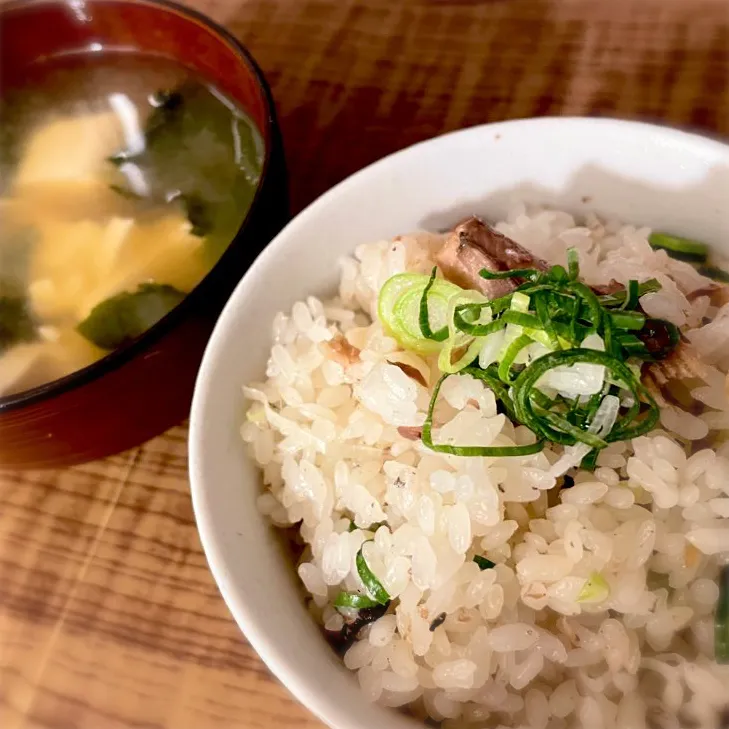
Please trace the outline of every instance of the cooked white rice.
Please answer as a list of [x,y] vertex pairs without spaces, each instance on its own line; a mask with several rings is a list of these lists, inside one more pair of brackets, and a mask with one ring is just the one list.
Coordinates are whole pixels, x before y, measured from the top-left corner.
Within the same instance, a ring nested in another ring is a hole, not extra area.
[[[401,350],[383,331],[375,313],[378,290],[391,275],[405,271],[429,272],[442,236],[421,233],[361,246],[343,263],[339,296],[325,303],[311,297],[276,317],[266,381],[244,388],[252,403],[241,433],[262,470],[265,489],[257,503],[277,526],[298,525],[306,546],[297,571],[310,597],[310,612],[329,632],[341,629],[345,618],[331,605],[338,592],[363,590],[354,561],[361,546],[368,565],[393,599],[389,613],[365,628],[343,658],[368,697],[390,707],[406,706],[417,716],[443,722],[444,727],[529,727],[533,729],[717,726],[719,710],[729,702],[729,667],[714,663],[713,620],[719,568],[729,560],[729,447],[723,433],[729,426],[725,373],[729,366],[729,305],[716,312],[706,296],[687,297],[708,282],[692,268],[650,248],[646,230],[589,217],[581,226],[567,213],[519,209],[497,228],[549,262],[565,264],[567,247],[578,248],[582,275],[591,284],[657,277],[664,288],[640,301],[647,313],[679,324],[710,367],[694,396],[708,407],[699,416],[664,407],[661,428],[631,442],[616,442],[600,453],[595,473],[578,472],[574,487],[557,493],[548,467],[560,456],[558,448],[519,458],[469,458],[441,455],[399,435],[396,427],[423,424],[430,392],[392,362],[410,365],[432,384],[437,376],[437,364]],[[476,380],[458,375],[447,380],[442,391],[450,419],[436,439],[475,445],[523,443],[529,434],[498,413],[492,393]],[[577,599],[589,576],[600,571],[609,586],[586,600]],[[361,353],[352,363],[333,345],[341,335]],[[478,553],[497,565],[482,572],[472,559]],[[442,626],[430,631],[431,621],[446,612]],[[698,446],[709,436],[714,448]],[[384,521],[374,534],[366,527]]]

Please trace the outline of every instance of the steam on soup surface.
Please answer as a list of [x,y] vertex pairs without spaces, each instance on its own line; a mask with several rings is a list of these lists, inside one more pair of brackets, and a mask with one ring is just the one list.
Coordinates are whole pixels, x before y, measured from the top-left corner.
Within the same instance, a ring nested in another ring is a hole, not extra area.
[[237,231],[253,199],[262,168],[263,140],[251,120],[228,98],[187,69],[167,61],[124,54],[101,56],[94,54],[41,63],[21,88],[6,90],[0,106],[3,123],[0,133],[0,397],[14,394],[70,374],[135,339],[177,305],[210,270]]

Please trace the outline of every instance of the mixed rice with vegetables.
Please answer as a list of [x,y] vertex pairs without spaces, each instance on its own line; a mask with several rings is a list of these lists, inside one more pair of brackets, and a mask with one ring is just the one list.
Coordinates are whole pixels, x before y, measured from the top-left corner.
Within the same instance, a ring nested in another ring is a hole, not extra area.
[[589,216],[580,224],[568,213],[519,207],[494,228],[475,217],[444,234],[419,233],[361,246],[343,263],[339,293],[327,302],[311,297],[276,317],[266,380],[243,388],[249,403],[242,435],[264,476],[258,507],[279,528],[297,528],[302,548],[295,557],[309,608],[369,698],[445,728],[526,727],[537,729],[632,727],[719,727],[729,711],[729,293],[724,261],[712,259],[703,243]]

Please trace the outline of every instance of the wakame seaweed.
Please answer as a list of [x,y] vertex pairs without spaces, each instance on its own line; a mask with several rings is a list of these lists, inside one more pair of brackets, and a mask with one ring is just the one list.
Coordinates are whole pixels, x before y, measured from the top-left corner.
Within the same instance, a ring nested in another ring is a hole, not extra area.
[[113,350],[137,338],[160,320],[184,299],[185,294],[171,286],[158,284],[144,284],[139,286],[135,292],[123,292],[103,301],[92,309],[90,314],[78,325],[77,330],[84,337],[102,349]]
[[0,248],[0,354],[15,344],[32,341],[36,336],[36,323],[30,309],[26,293],[31,250],[36,238],[35,232],[29,228],[21,228],[10,232],[2,231],[7,236]]
[[[262,171],[263,151],[259,133],[248,118],[217,93],[198,82],[191,80],[172,90],[158,92],[151,101],[153,106],[144,128],[145,150],[133,155],[121,150],[109,159],[123,173],[125,163],[133,163],[142,174],[149,189],[149,197],[175,204],[181,203],[195,235],[204,236],[211,259],[216,260],[235,234],[246,211],[251,205]],[[128,186],[122,185],[117,191],[128,190]]]
[[15,344],[32,341],[35,337],[36,325],[29,308],[27,300],[24,296],[4,296],[0,294],[0,354]]

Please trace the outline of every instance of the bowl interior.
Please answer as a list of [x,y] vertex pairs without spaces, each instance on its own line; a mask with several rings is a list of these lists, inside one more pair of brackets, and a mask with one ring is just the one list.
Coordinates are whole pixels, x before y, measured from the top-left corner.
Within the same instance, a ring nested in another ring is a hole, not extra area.
[[270,330],[274,314],[309,294],[325,296],[334,293],[338,277],[337,258],[351,253],[356,245],[419,229],[444,229],[474,212],[495,220],[505,215],[508,204],[515,199],[558,207],[577,213],[590,211],[696,238],[729,249],[729,209],[724,205],[729,184],[729,146],[674,130],[628,122],[587,119],[543,119],[501,123],[462,131],[418,145],[369,167],[330,191],[295,219],[259,258],[240,283],[226,307],[211,338],[198,379],[193,405],[190,440],[190,470],[195,511],[205,551],[220,589],[239,625],[271,669],[307,707],[336,729],[363,729],[378,725],[400,729],[413,724],[400,715],[369,704],[360,694],[356,682],[329,648],[303,606],[292,566],[281,553],[271,529],[256,512],[255,499],[260,490],[258,471],[246,457],[238,434],[243,408],[241,384],[262,377],[270,344]]

